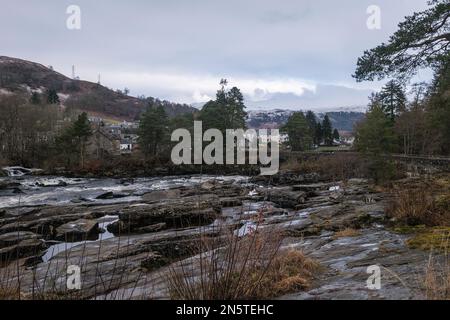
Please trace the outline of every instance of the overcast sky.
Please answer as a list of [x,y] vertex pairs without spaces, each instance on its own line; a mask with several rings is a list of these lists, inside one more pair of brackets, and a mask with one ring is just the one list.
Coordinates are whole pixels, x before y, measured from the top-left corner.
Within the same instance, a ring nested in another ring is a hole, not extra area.
[[[231,85],[240,87],[246,96],[248,106],[253,109],[274,108],[329,110],[345,107],[364,106],[371,90],[380,88],[380,83],[356,83],[352,77],[357,59],[363,52],[387,40],[403,17],[426,8],[426,0],[229,0],[225,1],[207,0],[95,0],[57,0],[0,0],[0,54],[29,60],[52,66],[58,71],[70,76],[72,64],[76,66],[76,74],[82,79],[93,81],[101,74],[102,84],[112,88],[129,88],[132,95],[152,96],[179,102],[192,103],[201,102],[213,98],[221,78],[227,78]],[[81,30],[69,30],[66,26],[67,15],[66,10],[69,5],[78,5],[81,10]],[[366,11],[370,5],[378,5],[381,10],[381,30],[369,30],[365,24],[369,16]]]

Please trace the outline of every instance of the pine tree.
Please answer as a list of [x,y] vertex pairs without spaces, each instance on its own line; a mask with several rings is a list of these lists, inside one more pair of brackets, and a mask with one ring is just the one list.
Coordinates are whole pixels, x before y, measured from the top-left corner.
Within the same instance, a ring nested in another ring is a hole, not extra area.
[[382,90],[379,94],[377,98],[386,116],[393,122],[394,122],[397,115],[405,110],[406,106],[406,97],[402,85],[395,80],[391,80],[384,86]]
[[339,141],[340,139],[340,135],[338,130],[336,129],[334,129],[333,134],[333,138],[335,141]]
[[76,139],[76,143],[78,147],[80,159],[80,164],[83,169],[84,167],[85,159],[86,145],[89,138],[92,134],[91,128],[87,113],[83,113],[77,117],[79,118],[74,122],[72,126],[71,131],[72,136]]
[[228,123],[229,129],[234,129],[245,128],[246,126],[245,119],[246,121],[247,114],[245,111],[246,106],[245,105],[243,96],[241,92],[237,87],[233,87],[227,94],[226,98],[227,104],[227,114],[229,118]]
[[310,132],[310,134],[313,138],[313,142],[316,146],[317,145],[320,143],[319,138],[317,135],[317,124],[316,117],[313,111],[307,111],[306,116],[306,118]]
[[366,80],[370,81],[383,79],[389,76],[398,79],[410,79],[420,69],[434,66],[436,62],[440,61],[442,57],[448,55],[450,40],[450,21],[449,17],[450,7],[450,0],[431,0],[427,3],[431,6],[423,11],[414,13],[399,24],[398,29],[389,39],[389,41],[364,52],[363,56],[358,59],[356,72],[354,76],[358,81],[362,81]]
[[226,89],[227,82],[224,78],[221,81],[221,89],[219,89],[216,95],[216,100],[208,102],[202,109],[200,115],[200,119],[203,123],[204,131],[211,128],[220,129],[224,134],[226,129],[244,129],[246,126],[246,120],[247,114],[245,110],[244,98],[240,90],[236,87],[234,87],[228,91]]
[[315,138],[317,142],[317,145],[320,146],[323,141],[323,131],[322,124],[319,122],[318,122],[316,127],[315,134]]
[[56,90],[54,89],[49,89],[47,93],[47,102],[50,104],[59,104],[60,102],[60,100]]
[[86,145],[90,136],[92,135],[91,127],[86,113],[83,113],[78,116],[77,120],[73,122],[71,126],[66,129],[61,135],[56,138],[56,146],[60,153],[66,157],[67,161],[67,165],[71,165],[71,158],[75,155],[78,159],[80,167],[84,168],[86,148]]
[[358,151],[374,156],[391,152],[395,149],[395,137],[392,125],[390,119],[386,118],[382,108],[379,106],[374,106],[366,115],[366,119],[356,127],[356,135],[355,146]]
[[281,132],[288,135],[288,144],[291,148],[292,151],[303,151],[311,149],[313,142],[313,138],[306,118],[302,112],[294,112],[287,122],[281,129]]
[[331,122],[327,114],[325,117],[322,124],[323,139],[325,143],[325,145],[330,146],[333,144],[333,131]]
[[169,124],[167,115],[163,106],[160,105],[155,108],[149,106],[146,111],[141,118],[139,130],[139,141],[141,148],[145,154],[150,155],[154,157],[158,154],[162,145],[166,144],[168,140],[169,130],[168,126]]

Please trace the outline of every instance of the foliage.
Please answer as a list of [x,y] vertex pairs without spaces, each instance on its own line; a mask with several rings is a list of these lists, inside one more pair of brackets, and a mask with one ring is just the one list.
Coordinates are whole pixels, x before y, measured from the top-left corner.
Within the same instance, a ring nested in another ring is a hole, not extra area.
[[380,106],[374,106],[366,115],[366,119],[357,125],[355,141],[355,146],[358,151],[374,156],[393,151],[395,146],[395,136],[391,121],[386,116]]
[[404,21],[399,24],[398,29],[390,38],[388,43],[384,43],[370,50],[365,51],[363,56],[358,59],[356,72],[354,76],[358,81],[382,79],[388,76],[392,76],[396,78],[407,79],[411,78],[419,69],[426,67],[431,67],[444,56],[448,54],[450,42],[450,0],[433,0],[428,2],[431,7],[423,12],[417,12],[410,16],[406,17]]
[[336,129],[334,129],[333,134],[333,139],[339,141],[340,139],[340,135],[338,130]]
[[49,89],[47,92],[47,103],[50,104],[59,104],[60,102],[60,100],[56,90],[54,89]]
[[311,135],[311,131],[310,127],[306,118],[302,112],[294,112],[286,124],[281,128],[281,132],[288,135],[288,145],[291,147],[292,151],[303,151],[308,150],[312,148],[313,138]]
[[387,117],[388,117],[394,122],[396,116],[405,110],[406,106],[406,97],[402,86],[398,81],[391,80],[383,87],[381,91],[376,97],[377,100]]
[[200,115],[200,119],[203,123],[204,131],[213,128],[218,129],[224,133],[226,129],[244,129],[246,126],[245,122],[247,115],[245,111],[246,105],[245,107],[243,95],[237,87],[234,87],[227,91],[226,87],[228,83],[225,79],[222,79],[221,84],[221,88],[216,95],[216,100],[208,102],[202,109]]
[[325,145],[329,146],[333,145],[333,130],[331,122],[328,115],[325,115],[322,125],[322,137],[324,141]]
[[155,108],[149,106],[147,110],[141,118],[139,130],[139,141],[142,151],[147,155],[156,156],[163,146],[167,143],[169,136],[169,130],[168,126],[169,124],[167,115],[163,106],[160,105]]
[[76,154],[79,160],[79,165],[84,168],[86,156],[86,146],[90,137],[92,134],[91,126],[88,117],[87,113],[83,113],[78,116],[77,120],[72,123],[56,140],[57,148],[62,151],[67,162],[67,165],[71,165],[71,161],[74,154]]

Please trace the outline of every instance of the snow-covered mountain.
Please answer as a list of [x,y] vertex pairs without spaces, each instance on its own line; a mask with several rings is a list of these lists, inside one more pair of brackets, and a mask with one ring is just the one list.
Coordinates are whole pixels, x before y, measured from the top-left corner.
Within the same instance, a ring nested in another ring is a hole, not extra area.
[[[250,128],[278,128],[287,122],[289,117],[296,111],[280,109],[275,109],[273,110],[252,110],[248,111],[248,116],[247,123]],[[317,120],[321,122],[327,113],[334,128],[336,128],[340,131],[352,131],[355,124],[363,119],[365,113],[352,111],[331,111],[333,112],[320,113],[316,113]]]

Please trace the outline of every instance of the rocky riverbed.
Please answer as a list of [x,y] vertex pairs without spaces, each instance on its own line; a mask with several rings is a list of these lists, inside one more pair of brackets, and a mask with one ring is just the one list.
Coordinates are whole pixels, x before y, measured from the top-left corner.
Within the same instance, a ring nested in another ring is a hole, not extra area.
[[[354,179],[343,182],[321,181],[319,176],[285,173],[271,179],[238,176],[226,177],[202,176],[128,179],[70,179],[59,177],[26,177],[0,178],[0,288],[20,286],[21,296],[29,299],[36,293],[53,295],[66,291],[67,267],[71,265],[81,266],[82,287],[78,298],[95,299],[168,299],[169,293],[165,279],[168,269],[174,262],[182,260],[191,264],[196,264],[195,247],[202,237],[221,237],[220,230],[224,227],[234,230],[236,235],[244,237],[255,228],[275,228],[284,234],[283,247],[301,250],[320,264],[322,269],[308,290],[289,294],[280,298],[289,299],[422,299],[421,278],[428,260],[429,253],[408,248],[406,244],[407,236],[393,232],[387,226],[385,211],[389,203],[389,196],[374,190],[366,180]],[[368,266],[379,266],[381,270],[381,290],[367,289]],[[344,230],[353,230],[353,234],[345,234]]]

